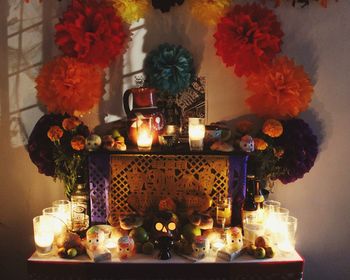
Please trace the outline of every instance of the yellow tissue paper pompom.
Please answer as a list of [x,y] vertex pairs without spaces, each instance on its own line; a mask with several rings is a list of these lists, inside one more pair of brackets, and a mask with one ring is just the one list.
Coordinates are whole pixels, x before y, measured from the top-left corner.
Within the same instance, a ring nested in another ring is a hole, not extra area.
[[205,24],[209,25],[213,25],[217,24],[220,18],[225,15],[225,14],[230,6],[232,0],[191,0],[188,2],[190,3],[191,11],[192,15],[200,21]]
[[113,0],[113,5],[117,12],[122,18],[125,22],[130,24],[134,22],[134,21],[138,21],[141,18],[143,18],[149,8],[149,1],[147,0]]

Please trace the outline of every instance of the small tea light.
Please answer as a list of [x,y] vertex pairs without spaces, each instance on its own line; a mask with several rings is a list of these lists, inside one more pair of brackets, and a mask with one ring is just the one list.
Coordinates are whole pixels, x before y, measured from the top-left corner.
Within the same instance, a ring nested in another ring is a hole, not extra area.
[[36,247],[38,254],[47,254],[51,252],[54,239],[54,230],[52,222],[52,217],[48,216],[41,215],[34,218],[33,221],[34,235],[34,239]]
[[139,150],[142,151],[150,151],[152,146],[153,139],[152,124],[152,119],[150,118],[142,118],[137,121],[137,145]]
[[202,151],[203,149],[203,142],[205,135],[205,120],[202,118],[189,118],[188,127],[189,125],[189,132],[188,130],[189,136],[189,142],[190,150],[193,151]]
[[104,245],[106,248],[107,249],[111,252],[112,256],[115,256],[117,254],[118,250],[117,251],[118,247],[118,239],[113,238],[109,238],[105,240]]

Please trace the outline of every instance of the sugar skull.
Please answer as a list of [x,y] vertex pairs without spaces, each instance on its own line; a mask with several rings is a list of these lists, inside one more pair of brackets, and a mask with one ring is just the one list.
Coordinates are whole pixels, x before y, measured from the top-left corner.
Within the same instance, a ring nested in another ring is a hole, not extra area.
[[163,260],[170,259],[171,257],[170,248],[172,247],[174,240],[176,240],[178,235],[177,232],[178,223],[178,219],[176,215],[170,211],[159,211],[156,215],[154,222],[154,236],[158,245],[159,249],[159,258]]
[[135,243],[133,239],[131,237],[127,236],[122,236],[124,237],[119,238],[118,242],[119,250],[118,255],[120,259],[126,259],[131,257],[135,255]]
[[202,259],[208,254],[209,250],[209,243],[207,239],[203,236],[199,236],[195,237],[194,241],[192,244],[192,250],[193,248],[192,256],[197,259]]
[[249,153],[254,151],[254,142],[253,138],[249,135],[245,135],[240,139],[240,143],[239,144],[241,149],[246,152]]
[[91,134],[86,140],[86,149],[89,151],[94,151],[98,149],[101,146],[102,142],[101,137],[99,135],[95,134]]
[[242,232],[241,228],[237,227],[233,227],[233,228],[228,229],[226,237],[227,237],[227,242],[228,246],[231,251],[238,251],[243,248],[243,239]]
[[106,239],[105,233],[102,229],[97,226],[93,226],[88,230],[86,234],[87,240],[87,249],[91,251],[96,251],[104,247],[105,237]]

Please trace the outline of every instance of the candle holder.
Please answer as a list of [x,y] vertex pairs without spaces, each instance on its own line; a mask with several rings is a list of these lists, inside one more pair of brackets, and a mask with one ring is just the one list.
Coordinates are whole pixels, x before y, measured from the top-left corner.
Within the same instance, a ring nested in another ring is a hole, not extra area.
[[53,206],[55,207],[50,207],[43,209],[42,214],[51,218],[55,236],[55,239],[60,235],[65,232],[67,231],[67,227],[65,223],[61,220],[59,212],[59,207]]
[[205,134],[205,122],[204,118],[189,118],[188,127],[189,131],[189,146],[191,151],[202,151],[203,149],[203,145]]
[[151,150],[152,146],[153,139],[152,118],[140,118],[136,121],[137,133],[137,142],[138,150],[140,151],[144,151],[148,152]]
[[227,198],[223,199],[224,198],[219,198],[216,209],[216,224],[217,226],[222,228],[223,229],[231,225],[232,207],[232,202],[231,198]]
[[57,217],[66,225],[69,230],[71,229],[71,206],[70,201],[66,200],[57,200],[52,203],[53,208],[54,207],[58,207]]
[[42,216],[37,216],[33,218],[34,239],[37,253],[43,255],[49,254],[52,250],[53,243],[54,239],[54,229],[52,221],[52,217],[48,216],[40,215]]

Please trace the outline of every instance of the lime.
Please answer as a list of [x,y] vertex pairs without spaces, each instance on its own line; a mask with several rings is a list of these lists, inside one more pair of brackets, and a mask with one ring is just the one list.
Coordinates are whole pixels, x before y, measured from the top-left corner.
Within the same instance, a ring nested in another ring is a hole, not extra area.
[[122,143],[125,143],[125,138],[123,136],[119,136],[118,138],[117,136],[115,140]]
[[149,236],[146,230],[142,227],[138,227],[130,231],[129,236],[133,238],[135,242],[139,242],[144,243],[148,241],[149,240]]
[[191,224],[186,224],[182,229],[182,234],[183,236],[187,241],[192,242],[196,236],[200,236],[201,235],[201,231],[199,227]]
[[254,257],[258,259],[262,259],[265,258],[266,253],[264,248],[263,247],[259,247],[255,250],[254,255]]
[[146,242],[145,244],[144,242],[142,249],[143,253],[148,255],[152,255],[152,254],[154,250],[154,246],[152,242]]
[[121,136],[120,132],[116,129],[114,129],[111,134],[112,134],[112,137],[115,138],[120,137]]
[[68,257],[73,258],[78,255],[76,254],[78,253],[76,249],[75,248],[71,248],[67,250],[67,253]]

